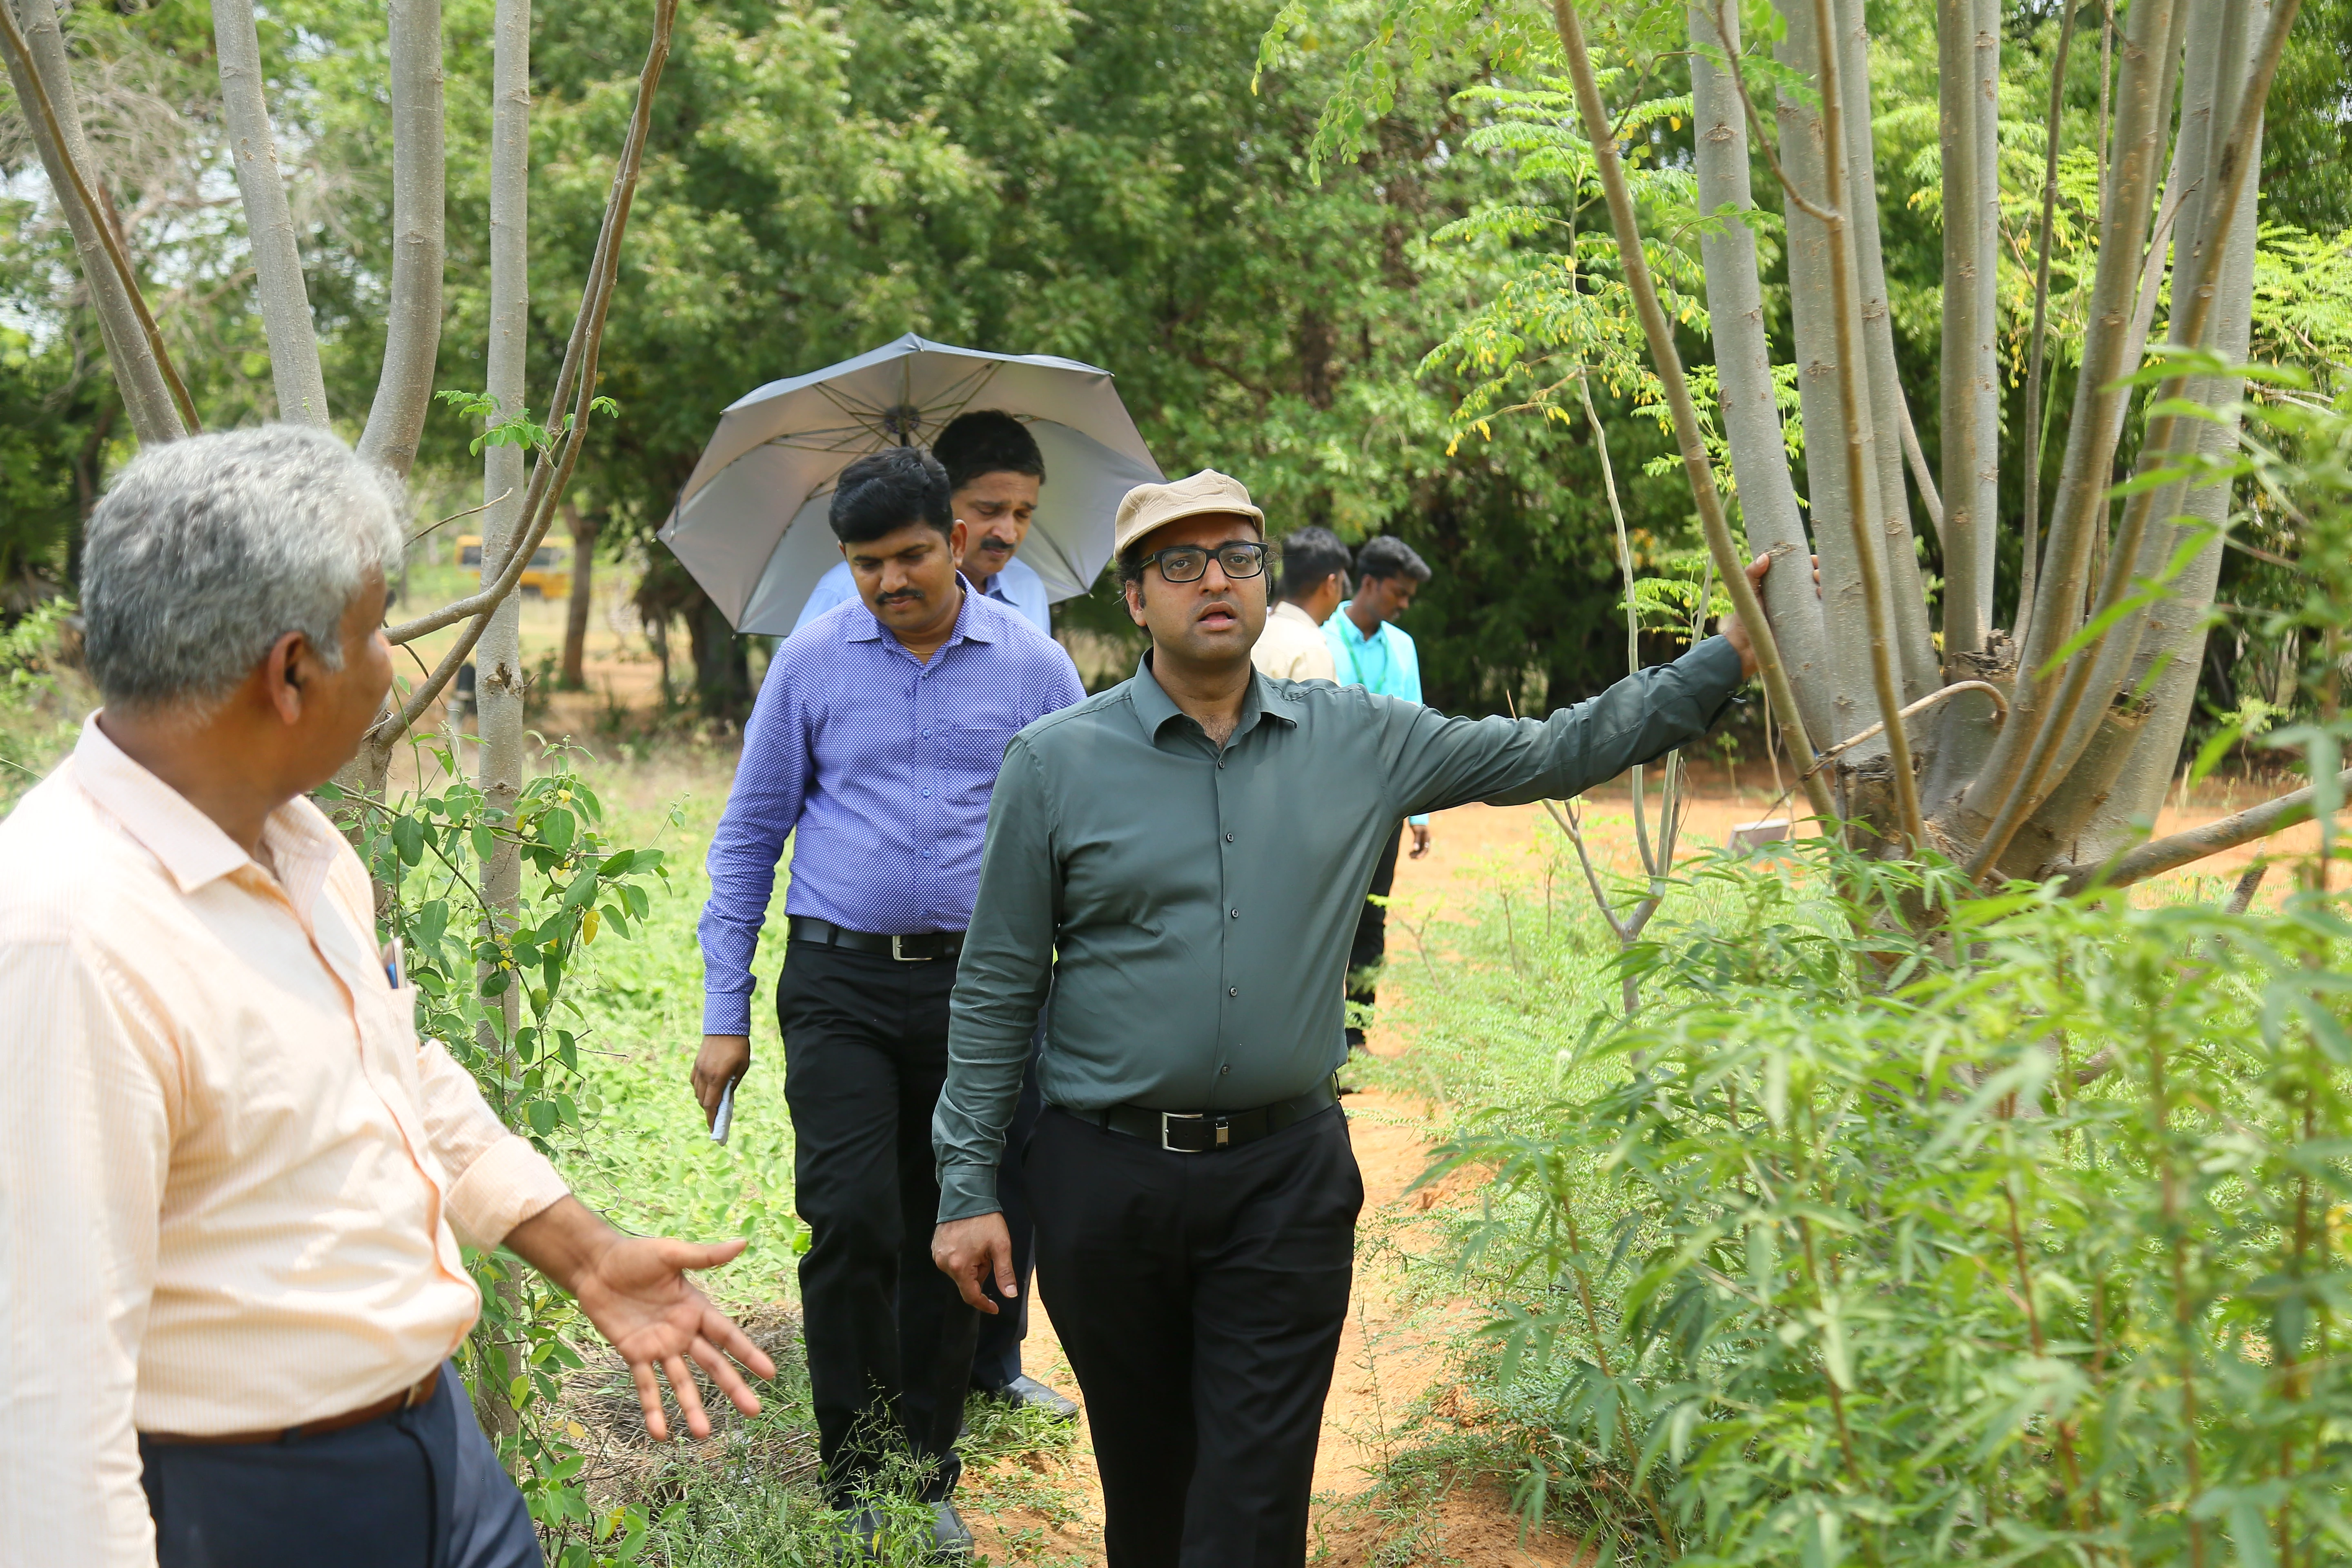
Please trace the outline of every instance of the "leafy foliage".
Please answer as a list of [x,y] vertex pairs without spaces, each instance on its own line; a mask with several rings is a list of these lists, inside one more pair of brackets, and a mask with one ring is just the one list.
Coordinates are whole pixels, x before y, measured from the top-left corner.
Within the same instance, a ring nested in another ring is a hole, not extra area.
[[[379,887],[391,889],[383,924],[401,947],[418,1000],[420,1035],[441,1040],[473,1075],[494,1111],[546,1153],[578,1142],[598,1110],[580,1068],[587,1016],[565,991],[599,936],[625,942],[651,914],[652,885],[667,882],[663,850],[651,847],[615,848],[604,837],[603,803],[578,771],[571,749],[549,748],[546,773],[529,780],[510,812],[489,805],[445,749],[421,757],[441,785],[387,803],[341,798],[361,826],[362,852]],[[584,1365],[567,1337],[581,1327],[576,1310],[560,1291],[505,1253],[469,1256],[484,1310],[460,1360],[469,1384],[502,1383],[520,1426],[501,1436],[555,1568],[596,1568],[636,1560],[649,1523],[642,1507],[597,1510],[579,1480],[586,1461],[556,1410],[565,1374]],[[504,844],[515,847],[527,871],[520,915],[507,919],[483,901],[479,870]]]
[[[2044,893],[1969,901],[1944,870],[1891,871],[1815,844],[1801,874],[1725,862],[1702,873],[1715,910],[1644,945],[1633,960],[1660,1001],[1647,1021],[1591,1048],[1614,1082],[1537,1117],[1546,1133],[1473,1126],[1449,1152],[1496,1171],[1496,1197],[1474,1246],[1517,1281],[1496,1330],[1507,1373],[1537,1390],[1556,1447],[1533,1479],[1534,1500],[1582,1473],[1595,1533],[1617,1559],[1717,1562],[2181,1561],[2342,1555],[2352,1472],[2336,1436],[2352,1408],[2352,1379],[2336,1348],[2352,1295],[2338,1214],[2351,1194],[2352,984],[2338,972],[2352,930],[2322,895],[2296,893],[2273,916],[2064,903]],[[1926,906],[1976,963],[1953,967],[1887,917]]]

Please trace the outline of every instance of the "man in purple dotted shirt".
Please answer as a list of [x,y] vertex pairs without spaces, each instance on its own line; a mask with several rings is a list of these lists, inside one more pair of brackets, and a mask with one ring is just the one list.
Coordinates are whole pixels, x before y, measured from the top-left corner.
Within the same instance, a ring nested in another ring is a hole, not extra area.
[[877,1489],[887,1457],[903,1446],[919,1465],[940,1554],[968,1555],[971,1540],[949,1500],[961,1472],[955,1448],[980,1318],[929,1261],[938,1196],[929,1124],[946,1074],[949,1001],[977,886],[989,803],[1006,743],[1019,729],[1084,697],[1068,655],[1014,611],[971,591],[956,572],[967,527],[952,517],[946,470],[923,450],[899,447],[853,462],[839,479],[829,515],[859,595],[797,629],[777,650],[747,726],[742,759],[708,860],[712,891],[698,928],[706,963],[705,1032],[692,1082],[707,1115],[751,1063],[748,1035],[754,953],[786,837],[796,839],[786,903],[790,936],[775,996],[785,1051],[785,1096],[795,1136],[795,1205],[812,1237],[800,1268],[806,1350],[828,1501],[848,1514],[856,1551],[870,1549],[883,1521]]

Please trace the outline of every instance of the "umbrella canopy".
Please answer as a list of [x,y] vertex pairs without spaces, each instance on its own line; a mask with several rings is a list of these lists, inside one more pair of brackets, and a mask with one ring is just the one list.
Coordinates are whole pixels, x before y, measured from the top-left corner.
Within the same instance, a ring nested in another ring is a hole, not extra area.
[[857,457],[902,444],[929,445],[949,421],[969,409],[999,408],[1024,420],[1039,446],[1048,478],[1019,557],[1039,574],[1055,601],[1087,592],[1111,554],[1115,509],[1129,488],[1163,479],[1103,369],[1053,356],[998,354],[936,343],[912,335],[815,373],[768,384],[730,405],[659,535],[740,633],[788,634],[818,579],[841,558],[825,514],[838,473]]

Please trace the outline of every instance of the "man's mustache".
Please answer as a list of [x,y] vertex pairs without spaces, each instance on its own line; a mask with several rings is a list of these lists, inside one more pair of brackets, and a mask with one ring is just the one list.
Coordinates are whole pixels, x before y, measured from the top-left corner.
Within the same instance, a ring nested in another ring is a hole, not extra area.
[[889,605],[919,601],[923,596],[919,590],[909,588],[878,594],[877,600],[877,604]]

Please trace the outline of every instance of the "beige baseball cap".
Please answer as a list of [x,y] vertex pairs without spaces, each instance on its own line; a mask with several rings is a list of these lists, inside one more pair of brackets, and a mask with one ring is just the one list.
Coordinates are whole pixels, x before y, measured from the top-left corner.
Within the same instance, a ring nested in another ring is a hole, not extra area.
[[1123,554],[1129,546],[1166,524],[1187,517],[1207,514],[1234,514],[1251,519],[1263,537],[1265,527],[1264,512],[1253,503],[1246,489],[1239,480],[1214,469],[1204,469],[1176,481],[1136,486],[1124,496],[1116,512],[1114,554]]

